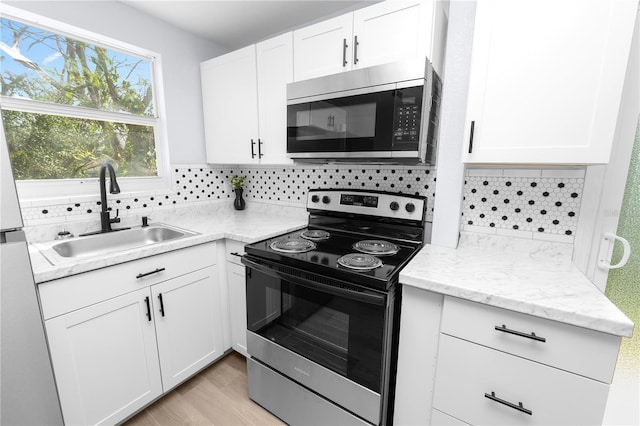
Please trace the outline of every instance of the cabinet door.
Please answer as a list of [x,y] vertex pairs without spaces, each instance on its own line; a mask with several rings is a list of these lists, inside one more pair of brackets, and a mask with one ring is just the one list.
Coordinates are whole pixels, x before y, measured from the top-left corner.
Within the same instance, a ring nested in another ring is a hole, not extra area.
[[258,135],[258,112],[255,45],[247,47],[201,63],[201,73],[207,158],[207,163],[222,164],[246,164],[258,161],[257,141]]
[[296,81],[342,72],[351,69],[353,13],[349,13],[325,21],[296,30],[293,34],[294,40],[294,77]]
[[260,145],[258,149],[261,164],[285,164],[293,162],[286,157],[287,132],[286,99],[286,85],[293,81],[293,33],[290,32],[256,44],[259,117],[259,125]]
[[162,394],[162,387],[152,312],[146,309],[150,294],[147,287],[49,320],[45,322],[65,424],[114,424],[124,419]]
[[469,88],[465,145],[462,158],[469,163],[557,163],[580,164],[607,163],[615,130],[638,1],[580,0],[479,0],[477,4]]
[[211,266],[153,286],[151,289],[154,311],[162,377],[165,392],[172,388],[219,357],[223,354],[221,309],[218,282],[218,267]]
[[433,0],[403,0],[401,1],[386,1],[355,11],[353,21],[353,52],[352,59],[354,68],[366,67],[400,60],[417,56],[429,56],[433,26]]
[[246,332],[247,328],[246,299],[246,288],[245,267],[231,262],[227,262],[227,274],[229,289],[229,299],[231,315],[231,323],[232,345],[233,349],[247,357],[248,357]]

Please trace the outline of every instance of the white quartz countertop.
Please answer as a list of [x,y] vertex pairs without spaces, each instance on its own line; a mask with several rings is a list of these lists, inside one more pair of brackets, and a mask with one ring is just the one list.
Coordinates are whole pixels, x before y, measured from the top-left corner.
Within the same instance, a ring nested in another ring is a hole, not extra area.
[[250,243],[302,228],[307,225],[307,218],[301,215],[290,216],[262,210],[249,208],[241,211],[222,209],[204,212],[185,209],[171,212],[158,221],[152,220],[151,225],[158,222],[199,233],[193,236],[123,251],[118,251],[99,257],[77,258],[53,265],[42,255],[41,250],[54,242],[30,244],[30,254],[36,284],[137,259],[226,238],[246,243]]
[[620,336],[631,337],[634,325],[600,290],[577,269],[571,260],[572,245],[470,233],[462,233],[458,249],[426,245],[400,273],[400,283],[414,287],[560,322]]

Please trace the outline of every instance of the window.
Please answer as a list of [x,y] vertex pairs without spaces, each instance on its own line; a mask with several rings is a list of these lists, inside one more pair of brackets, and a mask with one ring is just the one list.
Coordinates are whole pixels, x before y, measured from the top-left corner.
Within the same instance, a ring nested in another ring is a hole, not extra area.
[[[127,178],[148,183],[162,181],[163,127],[158,103],[160,86],[157,55],[147,51],[66,25],[38,17],[37,21],[27,14],[10,8],[13,13],[0,16],[0,92],[2,103],[2,117],[14,173],[19,185],[42,188],[48,185],[82,183],[98,176],[100,165],[106,161],[112,164],[119,178]],[[71,189],[71,194],[84,192]]]

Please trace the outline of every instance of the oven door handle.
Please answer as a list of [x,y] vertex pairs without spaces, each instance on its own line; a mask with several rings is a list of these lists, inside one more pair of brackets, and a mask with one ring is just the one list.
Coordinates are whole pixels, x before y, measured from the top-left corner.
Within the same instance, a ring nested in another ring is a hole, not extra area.
[[324,284],[286,273],[273,269],[250,260],[246,256],[242,256],[241,261],[247,267],[277,278],[281,278],[302,286],[349,299],[374,305],[385,306],[386,300],[384,295],[366,291],[355,291],[340,287]]

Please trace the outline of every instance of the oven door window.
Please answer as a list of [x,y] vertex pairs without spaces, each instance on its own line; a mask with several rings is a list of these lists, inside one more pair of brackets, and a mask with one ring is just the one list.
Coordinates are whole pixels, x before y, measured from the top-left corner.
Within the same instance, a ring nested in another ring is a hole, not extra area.
[[290,280],[253,270],[247,276],[247,307],[248,329],[343,376],[376,392],[380,392],[385,333],[386,309],[386,297],[380,294],[377,301],[364,299],[357,294],[349,295],[349,290],[340,289],[338,293],[330,292],[293,282],[295,278]]
[[395,90],[327,100],[309,102],[287,106],[288,144],[288,153],[389,151],[391,147]]

